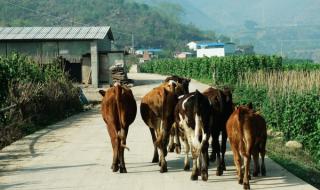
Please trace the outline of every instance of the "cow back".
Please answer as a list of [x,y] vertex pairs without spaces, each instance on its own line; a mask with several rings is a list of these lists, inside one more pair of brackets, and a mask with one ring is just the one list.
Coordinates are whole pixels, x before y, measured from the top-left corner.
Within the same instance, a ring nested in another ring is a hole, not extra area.
[[102,114],[103,118],[108,125],[109,126],[114,125],[118,131],[122,127],[128,127],[134,120],[136,116],[137,109],[136,102],[133,95],[131,90],[129,88],[118,85],[117,86],[111,87],[105,92],[102,102],[101,107]]

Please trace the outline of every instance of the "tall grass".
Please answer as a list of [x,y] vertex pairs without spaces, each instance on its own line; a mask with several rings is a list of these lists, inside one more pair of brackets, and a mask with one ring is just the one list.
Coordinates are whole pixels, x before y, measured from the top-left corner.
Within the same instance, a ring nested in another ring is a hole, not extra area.
[[285,140],[297,140],[303,143],[304,147],[310,151],[320,167],[320,83],[320,70],[304,71],[295,71],[297,70],[285,71],[281,70],[268,72],[262,71],[245,73],[242,78],[240,78],[234,92],[235,99],[240,103],[253,102],[265,117],[269,126],[283,132],[284,134]]
[[246,72],[239,80],[238,86],[244,86],[244,85],[248,86],[257,87],[262,88],[260,87],[266,88],[269,96],[271,96],[277,93],[281,93],[284,95],[292,92],[301,93],[309,92],[313,90],[320,91],[320,70],[306,71],[298,71],[294,70],[284,71],[273,71],[267,72],[260,70],[256,72]]

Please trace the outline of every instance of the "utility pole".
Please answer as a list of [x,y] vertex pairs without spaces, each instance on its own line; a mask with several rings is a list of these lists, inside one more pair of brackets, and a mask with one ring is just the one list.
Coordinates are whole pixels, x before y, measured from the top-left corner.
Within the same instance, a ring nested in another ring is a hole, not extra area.
[[132,39],[131,38],[132,42],[132,52],[134,55],[134,35],[132,31],[131,35]]
[[281,38],[281,57],[283,57],[283,40]]

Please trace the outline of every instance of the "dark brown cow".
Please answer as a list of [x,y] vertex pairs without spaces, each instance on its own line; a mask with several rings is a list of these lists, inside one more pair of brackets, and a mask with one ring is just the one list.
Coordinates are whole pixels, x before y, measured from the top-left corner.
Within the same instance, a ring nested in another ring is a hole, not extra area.
[[102,114],[104,120],[107,125],[108,132],[110,136],[113,150],[113,157],[112,168],[113,172],[117,172],[120,166],[120,173],[127,173],[124,159],[124,148],[128,149],[126,146],[126,139],[128,132],[129,126],[134,120],[136,116],[137,109],[136,102],[133,95],[131,90],[125,86],[120,85],[119,83],[115,83],[113,87],[110,87],[107,91],[101,90],[99,92],[103,97],[101,110]]
[[180,92],[182,87],[174,81],[171,81],[164,83],[153,89],[142,98],[141,103],[140,110],[142,118],[145,123],[149,127],[154,145],[154,155],[152,161],[154,163],[159,161],[158,148],[160,152],[160,160],[159,165],[161,166],[160,173],[167,172],[167,164],[165,158],[167,154],[167,149],[169,134],[172,125],[174,121],[174,109],[178,99],[178,95],[180,95],[175,92]]
[[189,92],[189,84],[191,80],[191,79],[186,78],[177,76],[175,75],[168,77],[165,79],[165,82],[170,82],[168,81],[172,80],[182,85],[184,90],[183,94],[188,94]]
[[191,180],[197,180],[199,175],[201,174],[202,180],[206,181],[208,178],[208,140],[210,136],[209,122],[210,118],[210,104],[208,99],[198,91],[197,91],[184,96],[180,99],[175,109],[175,123],[178,127],[183,133],[182,138],[185,144],[186,155],[185,159],[184,168],[185,170],[189,170],[190,166],[188,155],[191,145],[191,150],[193,162],[192,174],[191,175]]
[[[202,93],[208,98],[211,103],[211,109],[212,113],[210,120],[210,125],[212,140],[212,153],[210,156],[210,160],[213,161],[217,160],[218,163],[216,175],[220,176],[223,174],[223,170],[226,170],[225,163],[225,157],[227,136],[226,129],[226,123],[230,115],[232,114],[233,110],[232,95],[230,89],[225,89],[221,90],[210,87]],[[220,146],[219,140],[220,132],[222,136],[221,144]],[[219,156],[221,152],[221,157]]]
[[[253,176],[258,176],[261,170],[262,175],[266,175],[266,171],[264,162],[266,141],[267,136],[266,129],[266,123],[263,117],[247,106],[241,106],[236,108],[230,117],[227,122],[227,131],[231,147],[234,157],[234,162],[236,166],[239,184],[243,184],[244,189],[250,189],[249,181],[250,177],[250,163],[251,155],[253,155],[254,163],[254,169]],[[241,157],[243,157],[244,165],[244,174],[242,168]],[[259,158],[259,152],[261,157],[261,169],[260,171]]]

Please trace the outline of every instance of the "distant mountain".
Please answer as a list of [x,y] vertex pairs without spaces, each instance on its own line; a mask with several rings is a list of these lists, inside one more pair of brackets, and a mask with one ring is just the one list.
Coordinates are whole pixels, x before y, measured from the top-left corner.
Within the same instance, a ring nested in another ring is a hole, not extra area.
[[258,53],[275,53],[296,58],[306,58],[320,60],[320,0],[258,0],[196,0],[135,0],[140,2],[144,2],[155,7],[164,2],[169,2],[177,4],[185,11],[180,16],[181,20],[186,23],[193,23],[194,25],[206,30],[212,30],[231,37],[239,43],[247,43],[255,45],[255,48]]
[[136,48],[161,48],[165,49],[167,53],[185,48],[186,43],[192,40],[217,40],[219,39],[214,32],[205,32],[190,24],[182,23],[178,15],[179,6],[168,5],[163,7],[167,10],[168,14],[164,14],[163,9],[151,7],[145,4],[127,0],[96,0],[92,1],[82,0],[70,0],[66,1],[56,0],[45,1],[31,0],[18,1],[18,0],[9,1],[5,0],[0,0],[0,26],[79,26],[110,25],[112,29],[115,39],[115,46],[120,49],[131,46],[133,36],[134,40],[134,44]]

